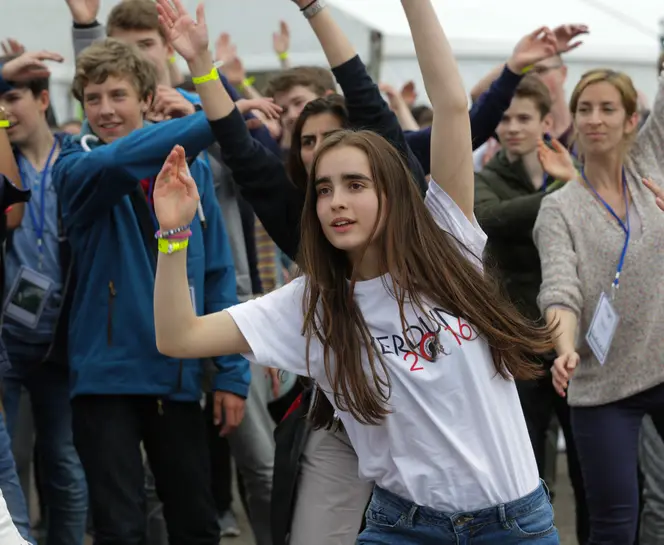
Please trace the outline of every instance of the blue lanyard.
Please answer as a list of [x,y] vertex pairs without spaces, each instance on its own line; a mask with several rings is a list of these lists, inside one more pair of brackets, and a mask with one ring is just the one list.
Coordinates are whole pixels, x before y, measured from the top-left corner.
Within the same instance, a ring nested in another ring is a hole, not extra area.
[[608,211],[616,220],[625,233],[625,240],[616,271],[616,275],[612,284],[612,296],[615,297],[615,292],[619,287],[619,282],[630,238],[629,204],[627,190],[627,183],[624,168],[622,173],[623,189],[623,194],[625,202],[626,212],[626,218],[624,223],[611,207],[599,194],[593,186],[589,182],[586,176],[583,168],[581,168],[581,175],[586,183]]
[[[47,177],[51,168],[51,162],[56,149],[58,145],[58,140],[56,138],[49,154],[42,173],[40,184],[40,215],[38,223],[32,201],[28,201],[27,205],[31,220],[37,236],[37,244],[39,255],[39,268],[41,271],[43,259],[43,239],[45,227],[45,210],[46,206],[45,199],[46,183]],[[23,185],[26,189],[30,189],[28,182],[28,178],[24,173],[22,166],[23,157],[19,155],[19,172]]]
[[546,192],[547,188],[549,175],[546,173],[544,173],[543,178],[543,182],[541,187],[541,191],[544,192]]

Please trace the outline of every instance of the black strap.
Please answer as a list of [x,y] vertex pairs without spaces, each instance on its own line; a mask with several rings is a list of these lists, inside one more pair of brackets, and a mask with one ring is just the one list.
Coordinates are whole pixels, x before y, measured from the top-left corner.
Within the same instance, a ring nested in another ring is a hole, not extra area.
[[154,235],[155,229],[148,201],[140,184],[137,184],[135,188],[129,195],[132,205],[144,239],[156,262],[158,255],[158,242]]

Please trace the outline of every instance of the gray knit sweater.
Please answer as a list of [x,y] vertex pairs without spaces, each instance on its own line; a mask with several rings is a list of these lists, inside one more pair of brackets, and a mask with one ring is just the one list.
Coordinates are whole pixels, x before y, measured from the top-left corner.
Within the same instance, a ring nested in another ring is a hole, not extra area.
[[555,305],[564,305],[575,312],[579,320],[577,348],[582,361],[569,385],[568,398],[571,406],[595,406],[622,399],[664,382],[664,214],[655,204],[653,195],[642,185],[641,178],[647,177],[664,186],[664,80],[662,80],[652,113],[640,132],[625,164],[628,187],[634,202],[629,214],[638,213],[638,221],[632,221],[631,237],[614,306],[621,319],[606,362],[602,367],[586,344],[585,337],[601,293],[610,291],[625,238],[624,232],[617,222],[580,182],[574,181],[544,199],[532,235],[540,253],[543,280],[538,301],[541,311]]

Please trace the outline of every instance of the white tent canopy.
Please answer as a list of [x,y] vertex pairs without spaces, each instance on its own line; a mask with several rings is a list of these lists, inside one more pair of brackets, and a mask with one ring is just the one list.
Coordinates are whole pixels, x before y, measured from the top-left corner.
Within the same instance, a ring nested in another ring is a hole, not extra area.
[[[630,17],[619,11],[620,5],[625,10],[626,4],[617,0],[604,0],[587,2],[582,0],[557,0],[553,2],[533,2],[529,0],[504,0],[500,2],[489,0],[466,0],[459,2],[448,0],[433,0],[436,10],[456,53],[461,57],[494,55],[501,59],[509,55],[518,38],[542,25],[555,26],[568,23],[587,24],[592,32],[584,40],[584,46],[575,53],[575,57],[593,61],[646,62],[652,63],[658,52],[658,19],[664,16],[664,8],[661,3],[650,0],[633,0],[629,5]],[[399,0],[328,0],[332,5],[374,30],[381,32],[386,38],[386,55],[391,57],[412,55],[413,48],[409,29]]]
[[[553,26],[564,23],[584,23],[590,25],[591,33],[584,41],[584,45],[568,57],[571,81],[575,81],[583,70],[602,64],[628,71],[651,99],[655,86],[655,62],[658,52],[658,21],[664,14],[664,7],[660,0],[599,0],[556,0],[552,2],[535,2],[531,0],[433,0],[458,58],[464,80],[469,88],[496,63],[507,58],[519,38],[541,25]],[[278,61],[272,50],[272,35],[282,18],[291,26],[291,59],[293,64],[327,64],[314,34],[295,6],[288,0],[206,0],[206,12],[212,42],[223,30],[230,33],[247,68],[253,72],[278,69]],[[409,30],[399,0],[328,0],[337,20],[364,59],[370,60],[370,37],[373,30],[382,35],[382,78],[396,85],[412,79],[422,88]],[[30,49],[47,49],[61,52],[66,58],[65,65],[54,67],[54,80],[61,88],[54,98],[58,110],[68,109],[66,91],[73,72],[73,53],[71,43],[71,19],[64,0],[21,0],[7,3],[0,19],[0,37],[16,37]],[[104,23],[110,9],[121,0],[102,0],[100,19]],[[194,10],[198,0],[182,0],[188,9]]]

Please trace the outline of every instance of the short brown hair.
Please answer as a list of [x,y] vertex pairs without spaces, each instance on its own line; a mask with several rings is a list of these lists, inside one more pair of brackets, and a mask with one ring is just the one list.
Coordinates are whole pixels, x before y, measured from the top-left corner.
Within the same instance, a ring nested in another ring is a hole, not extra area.
[[115,39],[109,38],[103,41],[96,42],[84,50],[77,59],[75,75],[72,86],[72,93],[82,104],[84,96],[85,87],[90,83],[104,83],[109,76],[131,80],[139,96],[143,100],[153,97],[156,91],[157,79],[156,69],[152,63],[143,57],[135,46],[127,44]]
[[529,74],[523,78],[516,88],[514,95],[515,98],[525,98],[530,99],[534,102],[542,117],[550,113],[552,105],[551,97],[548,89],[544,83],[534,74]]
[[332,73],[328,69],[312,66],[300,66],[283,71],[274,76],[270,79],[264,92],[264,96],[272,98],[277,94],[290,91],[293,87],[302,86],[310,89],[320,97],[324,96],[329,92],[336,92],[336,82]]
[[150,31],[154,30],[158,31],[163,40],[166,42],[167,38],[159,22],[155,0],[123,0],[112,9],[107,20],[107,36],[113,36],[114,30],[127,30]]

